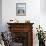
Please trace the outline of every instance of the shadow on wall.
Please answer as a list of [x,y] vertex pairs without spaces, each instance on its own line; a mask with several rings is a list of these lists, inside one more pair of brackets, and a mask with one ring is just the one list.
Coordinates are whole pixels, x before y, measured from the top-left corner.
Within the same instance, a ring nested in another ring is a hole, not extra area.
[[2,0],[0,0],[0,31],[2,31],[2,28],[1,30],[2,26]]

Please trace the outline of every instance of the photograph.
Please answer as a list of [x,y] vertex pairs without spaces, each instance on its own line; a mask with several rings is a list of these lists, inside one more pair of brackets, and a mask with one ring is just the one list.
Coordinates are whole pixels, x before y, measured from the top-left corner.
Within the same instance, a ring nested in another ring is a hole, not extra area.
[[16,3],[16,15],[19,16],[26,16],[26,3]]

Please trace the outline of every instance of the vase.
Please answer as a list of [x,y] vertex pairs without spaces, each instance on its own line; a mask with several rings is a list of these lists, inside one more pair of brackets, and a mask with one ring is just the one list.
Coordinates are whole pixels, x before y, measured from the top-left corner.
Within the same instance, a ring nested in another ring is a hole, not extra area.
[[39,40],[39,46],[45,46],[45,41],[41,40]]

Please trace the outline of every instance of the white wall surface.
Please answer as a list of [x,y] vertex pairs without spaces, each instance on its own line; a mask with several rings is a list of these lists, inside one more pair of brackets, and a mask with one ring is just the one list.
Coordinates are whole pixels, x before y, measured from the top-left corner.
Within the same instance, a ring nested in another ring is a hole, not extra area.
[[40,0],[40,6],[41,12],[45,14],[46,12],[46,0]]
[[[4,26],[6,25],[7,21],[11,19],[16,19],[20,21],[18,22],[24,22],[24,21],[29,19],[30,21],[36,23],[34,22],[38,23],[36,22],[40,23],[39,22],[40,17],[39,19],[40,11],[40,0],[36,1],[38,0],[33,1],[35,0],[2,0],[2,21]],[[26,2],[26,16],[16,16],[16,3],[18,3],[19,1],[19,3],[23,2],[21,3]],[[6,29],[5,27],[3,28]],[[38,20],[38,21],[37,22],[37,20]]]
[[[41,25],[45,30],[46,28],[45,29],[46,25],[46,20],[45,22],[46,18],[46,15],[42,14],[41,11],[42,11],[40,7],[40,0],[2,0],[2,19],[3,31],[7,31],[8,29],[8,27],[7,22],[12,19],[16,19],[20,21],[18,22],[25,22],[25,20],[30,20],[31,23],[34,23],[33,28],[33,44],[34,46],[38,46],[38,40],[36,36],[36,26],[37,28],[40,23]],[[16,16],[16,3],[22,3],[25,2],[26,4],[26,16]],[[44,7],[42,5],[41,3],[41,7]],[[37,40],[36,41],[36,39],[37,39]]]

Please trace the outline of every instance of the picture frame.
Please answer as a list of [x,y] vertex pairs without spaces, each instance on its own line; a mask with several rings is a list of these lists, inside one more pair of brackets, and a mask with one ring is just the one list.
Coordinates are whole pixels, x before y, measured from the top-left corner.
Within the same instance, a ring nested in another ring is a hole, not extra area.
[[26,16],[26,3],[16,3],[16,15],[19,16]]

